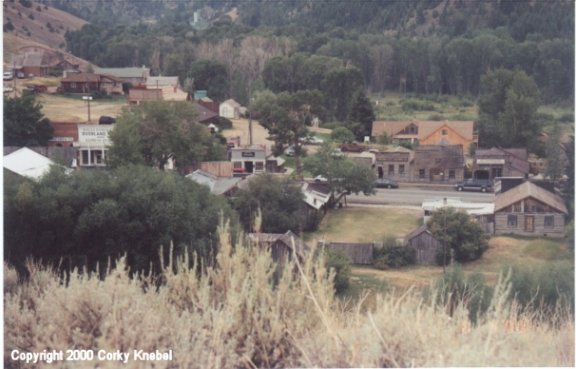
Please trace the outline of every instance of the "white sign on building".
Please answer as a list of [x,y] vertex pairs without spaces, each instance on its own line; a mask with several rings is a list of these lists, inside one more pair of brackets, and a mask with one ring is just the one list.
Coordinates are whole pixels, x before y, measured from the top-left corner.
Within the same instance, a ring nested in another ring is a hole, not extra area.
[[110,131],[113,129],[114,125],[100,125],[78,124],[78,141],[73,145],[78,148],[79,154],[79,166],[105,166],[106,154],[111,143],[109,136]]

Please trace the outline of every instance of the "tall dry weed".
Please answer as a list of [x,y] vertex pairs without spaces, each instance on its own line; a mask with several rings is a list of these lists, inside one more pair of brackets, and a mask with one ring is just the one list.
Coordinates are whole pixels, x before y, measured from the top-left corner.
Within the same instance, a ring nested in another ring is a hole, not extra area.
[[[5,264],[5,366],[13,368],[225,368],[325,367],[452,366],[574,366],[574,324],[563,311],[557,311],[555,324],[547,324],[534,313],[521,312],[514,304],[506,303],[509,285],[504,277],[499,283],[489,313],[472,325],[464,304],[457,305],[450,315],[441,301],[429,302],[418,289],[411,289],[402,294],[392,293],[376,296],[374,306],[368,309],[362,306],[363,300],[344,303],[335,297],[332,282],[334,277],[324,269],[323,259],[290,260],[281,268],[273,261],[270,253],[245,245],[232,245],[225,226],[220,229],[220,249],[214,266],[204,266],[201,271],[190,269],[188,257],[167,261],[160,281],[150,276],[130,276],[122,259],[104,279],[85,273],[73,272],[67,284],[62,282],[53,271],[31,266],[29,282],[18,283],[13,269]],[[28,366],[10,359],[11,350],[34,351],[73,348],[100,350],[173,350],[174,361],[132,362],[120,365],[112,361],[99,361],[43,364]]]

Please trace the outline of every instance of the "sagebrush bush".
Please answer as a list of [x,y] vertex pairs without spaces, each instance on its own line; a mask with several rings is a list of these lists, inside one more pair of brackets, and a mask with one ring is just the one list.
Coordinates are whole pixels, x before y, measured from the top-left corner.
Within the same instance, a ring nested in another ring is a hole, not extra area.
[[33,368],[216,368],[333,367],[442,366],[574,366],[574,322],[561,312],[556,312],[559,323],[554,326],[534,321],[534,312],[520,311],[508,302],[509,283],[502,279],[494,291],[494,297],[484,316],[472,326],[464,303],[449,312],[440,299],[426,300],[418,290],[410,289],[402,294],[376,295],[374,307],[365,309],[363,300],[345,303],[334,297],[333,276],[325,270],[323,257],[289,261],[279,269],[268,252],[238,244],[232,245],[224,227],[219,236],[221,243],[215,266],[190,270],[186,258],[164,260],[165,267],[161,277],[130,275],[121,259],[104,279],[85,273],[74,272],[66,284],[52,271],[32,265],[28,282],[18,282],[14,270],[5,264],[5,366],[13,368],[27,367],[10,359],[11,350],[41,351],[45,349],[86,348],[96,350],[173,350],[173,361],[140,362],[132,361],[120,366],[117,362],[95,361],[68,363],[38,364]]

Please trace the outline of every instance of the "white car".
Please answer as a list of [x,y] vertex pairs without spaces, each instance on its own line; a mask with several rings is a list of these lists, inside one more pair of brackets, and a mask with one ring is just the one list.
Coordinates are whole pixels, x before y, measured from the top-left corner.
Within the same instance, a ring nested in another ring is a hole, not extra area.
[[12,80],[14,76],[13,72],[11,71],[4,71],[3,75],[3,79],[6,80]]

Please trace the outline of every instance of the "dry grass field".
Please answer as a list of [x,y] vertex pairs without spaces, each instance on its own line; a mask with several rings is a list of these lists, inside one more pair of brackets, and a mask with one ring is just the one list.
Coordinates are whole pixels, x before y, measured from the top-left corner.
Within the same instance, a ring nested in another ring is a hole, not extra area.
[[[154,283],[151,277],[130,278],[121,263],[103,280],[85,273],[74,273],[66,285],[50,270],[30,265],[31,275],[28,283],[18,283],[15,269],[4,266],[4,304],[5,308],[4,353],[5,366],[16,369],[31,367],[10,358],[11,349],[36,353],[46,349],[66,350],[70,348],[130,352],[134,350],[173,352],[173,361],[140,362],[130,358],[121,368],[181,368],[364,367],[574,366],[574,324],[567,314],[559,311],[548,317],[555,324],[537,320],[535,311],[520,312],[515,305],[506,303],[507,281],[501,279],[487,313],[474,324],[469,321],[467,309],[461,305],[451,311],[440,301],[428,301],[414,288],[402,294],[376,294],[370,308],[364,308],[365,299],[343,302],[335,297],[330,276],[323,267],[323,260],[308,259],[302,264],[289,263],[276,278],[272,277],[277,268],[269,253],[222,242],[216,266],[199,275],[176,262],[176,274],[169,260],[158,288],[147,288]],[[34,368],[119,368],[117,361],[94,360],[35,364]],[[227,232],[222,231],[220,240],[228,240]]]
[[[43,106],[42,113],[52,121],[74,122],[79,123],[88,121],[88,107],[86,101],[76,98],[71,98],[48,94],[41,94],[39,100]],[[127,105],[125,99],[103,99],[101,100],[92,100],[90,103],[90,117],[92,122],[98,122],[100,115],[112,116],[116,116],[120,114],[121,109]]]

